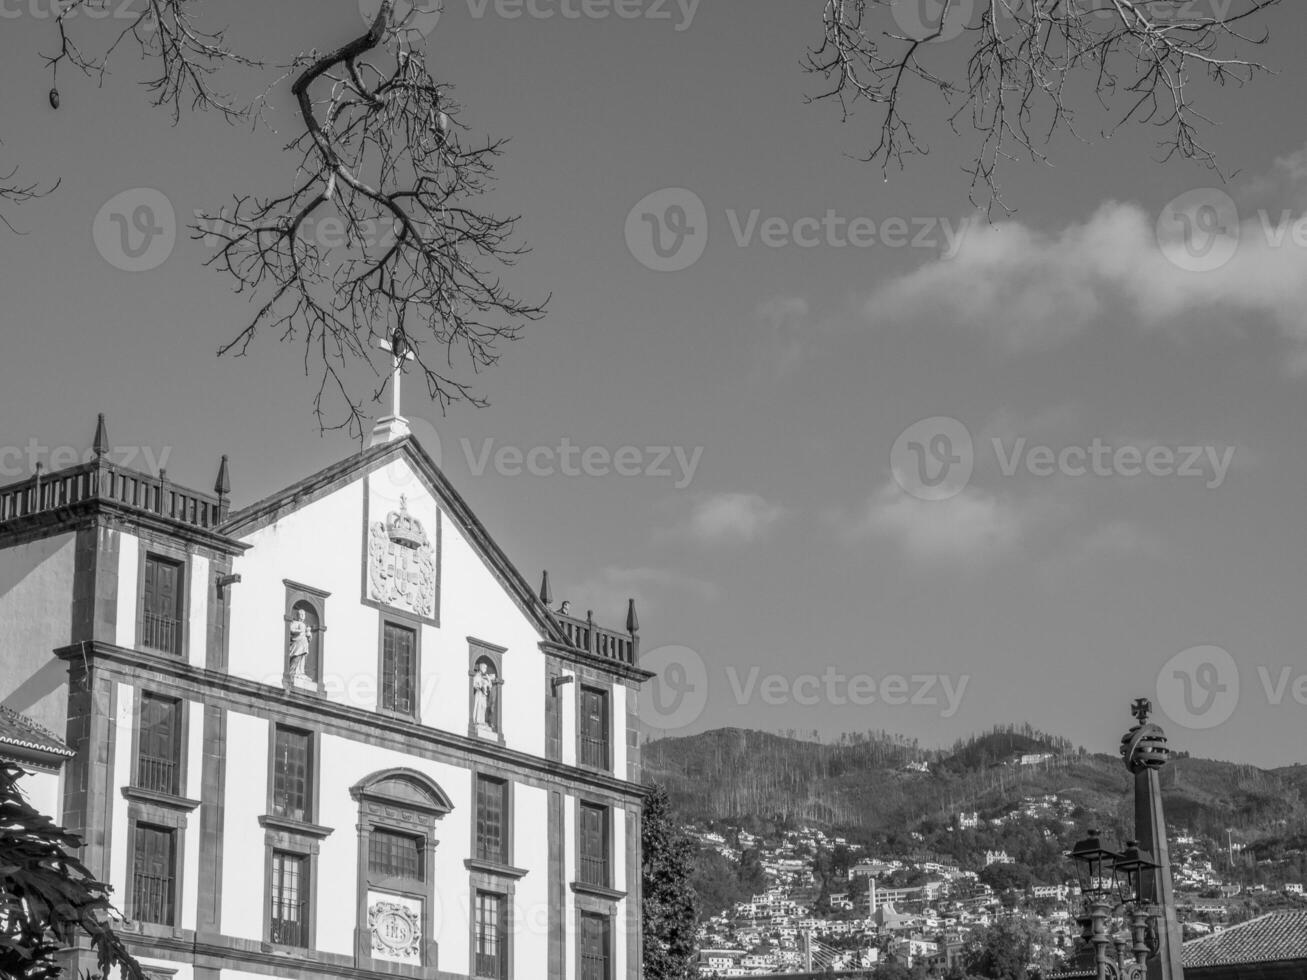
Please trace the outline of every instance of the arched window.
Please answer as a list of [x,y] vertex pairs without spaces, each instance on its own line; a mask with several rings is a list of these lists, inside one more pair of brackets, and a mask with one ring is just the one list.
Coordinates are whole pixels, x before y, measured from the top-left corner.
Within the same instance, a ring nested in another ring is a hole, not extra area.
[[437,965],[437,945],[431,937],[434,933],[434,859],[436,823],[454,807],[447,794],[433,779],[415,770],[400,768],[376,772],[351,788],[351,795],[359,804],[359,834],[356,957],[357,966],[376,970],[378,961],[431,968]]

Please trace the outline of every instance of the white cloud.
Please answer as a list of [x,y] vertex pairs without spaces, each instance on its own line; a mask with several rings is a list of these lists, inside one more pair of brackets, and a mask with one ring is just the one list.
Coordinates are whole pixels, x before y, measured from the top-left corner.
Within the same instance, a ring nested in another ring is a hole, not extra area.
[[701,496],[694,501],[685,531],[694,539],[704,542],[750,542],[765,536],[785,515],[786,511],[782,506],[772,503],[755,493],[720,493]]
[[950,498],[940,501],[923,501],[904,493],[897,484],[888,483],[869,500],[864,516],[854,525],[857,534],[881,536],[895,541],[909,559],[921,564],[977,565],[992,561],[1008,553],[1022,538],[1026,522],[1019,510],[1009,502],[974,488],[968,488]]
[[1073,560],[1087,560],[1100,557],[1122,557],[1130,555],[1140,555],[1148,557],[1160,557],[1163,552],[1163,546],[1159,538],[1132,522],[1123,520],[1114,520],[1100,525],[1079,538],[1073,549]]
[[776,297],[761,304],[755,312],[756,318],[764,324],[768,332],[760,349],[768,377],[786,375],[799,366],[803,359],[809,330],[809,307],[807,301],[800,297]]
[[1239,247],[1227,264],[1208,272],[1192,272],[1173,263],[1158,245],[1155,220],[1135,205],[1107,201],[1086,222],[1070,225],[1057,234],[1045,234],[1014,221],[971,230],[954,258],[935,260],[876,289],[865,307],[873,323],[920,322],[953,324],[981,333],[1006,350],[1019,351],[1063,344],[1109,314],[1124,314],[1144,328],[1173,328],[1224,313],[1265,318],[1296,347],[1295,369],[1307,370],[1307,249],[1295,244],[1290,225],[1278,243],[1259,215],[1243,215]]

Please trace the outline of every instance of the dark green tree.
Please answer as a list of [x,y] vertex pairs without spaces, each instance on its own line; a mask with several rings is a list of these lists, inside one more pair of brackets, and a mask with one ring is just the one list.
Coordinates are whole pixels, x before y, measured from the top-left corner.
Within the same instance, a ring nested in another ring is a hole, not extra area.
[[142,970],[111,927],[110,887],[96,880],[87,868],[74,856],[82,841],[30,806],[17,785],[22,772],[10,764],[0,764],[0,976],[33,980],[52,980],[63,975],[56,954],[76,944],[82,935],[88,937],[98,960],[98,976],[108,978],[115,966],[124,980],[145,980]]
[[673,819],[666,790],[655,784],[645,802],[642,832],[643,955],[645,980],[693,980],[698,974],[694,963],[697,902],[690,880],[694,842]]
[[972,935],[963,950],[963,964],[968,975],[996,980],[1025,980],[1033,975],[1047,972],[1054,962],[1052,935],[1040,923],[1020,918],[1006,918]]

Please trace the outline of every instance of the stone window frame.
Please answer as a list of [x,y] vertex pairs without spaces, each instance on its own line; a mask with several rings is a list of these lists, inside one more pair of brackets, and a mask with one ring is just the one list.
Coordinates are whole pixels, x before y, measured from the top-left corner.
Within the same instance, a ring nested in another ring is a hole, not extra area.
[[[166,800],[189,803],[192,810],[199,802],[187,800],[186,793],[188,774],[190,700],[178,695],[162,693],[146,687],[135,688],[132,704],[131,768],[127,786],[123,789],[124,796],[145,801],[156,801],[166,805]],[[167,794],[142,788],[138,785],[143,698],[147,695],[174,701],[178,704],[177,741],[177,793]]]
[[505,680],[503,662],[504,655],[508,652],[508,648],[471,636],[467,636],[469,681],[468,688],[468,734],[479,739],[488,740],[477,732],[473,719],[473,707],[474,693],[470,684],[471,674],[482,659],[487,660],[493,669],[497,682],[497,692],[494,698],[494,724],[490,727],[494,730],[498,744],[505,745],[503,726],[503,686]]
[[[418,616],[387,608],[379,612],[378,621],[376,666],[377,689],[375,710],[384,715],[420,724],[422,711],[421,694],[423,630],[424,620]],[[403,712],[383,707],[382,703],[384,684],[383,676],[385,632],[387,624],[411,630],[414,635],[413,668],[413,703],[411,712]]]
[[289,579],[282,579],[285,590],[284,632],[282,649],[283,675],[288,679],[290,670],[289,657],[290,635],[290,623],[293,618],[295,607],[302,602],[314,609],[318,622],[313,641],[316,646],[316,676],[309,674],[317,687],[317,694],[325,693],[325,659],[326,655],[325,634],[327,630],[326,613],[327,600],[332,593]]
[[[134,612],[136,647],[161,656],[177,658],[183,662],[189,662],[190,651],[191,583],[193,573],[192,550],[167,539],[142,536],[138,540],[137,574]],[[142,624],[144,612],[144,591],[146,562],[150,556],[177,563],[181,568],[179,590],[181,594],[179,651],[174,652],[144,646],[142,639]]]
[[139,753],[142,698],[145,693],[159,693],[142,687],[134,689],[132,701],[131,769],[127,783],[119,789],[128,806],[126,842],[127,858],[122,903],[123,915],[128,915],[135,902],[134,873],[138,823],[169,829],[174,833],[172,868],[173,892],[172,901],[174,922],[172,926],[128,919],[130,931],[160,936],[183,936],[182,921],[186,836],[190,814],[200,806],[200,801],[184,797],[188,770],[190,701],[184,697],[175,697],[179,704],[178,743],[179,749],[178,794],[166,794],[135,786]]
[[588,915],[607,920],[607,957],[608,968],[606,980],[617,980],[620,968],[616,958],[616,945],[617,913],[616,904],[611,902],[607,903],[581,902],[582,896],[578,896],[576,913],[577,917],[576,939],[573,945],[575,950],[574,955],[575,975],[579,980],[583,975],[582,917]]
[[469,954],[468,975],[471,980],[502,980],[500,977],[488,977],[476,971],[476,943],[477,935],[476,906],[478,894],[489,894],[498,896],[503,902],[502,932],[504,968],[501,975],[503,980],[513,980],[516,950],[514,909],[516,905],[515,892],[516,879],[474,870],[470,875],[468,915]]
[[[280,951],[302,955],[317,950],[317,923],[320,904],[318,900],[318,862],[322,840],[333,831],[328,828],[296,826],[265,816],[258,819],[265,831],[262,927],[260,948],[263,952]],[[307,941],[305,947],[272,942],[272,887],[274,851],[289,853],[305,859],[308,865],[307,926]]]
[[[126,842],[127,854],[122,911],[130,930],[149,935],[181,937],[185,934],[182,926],[187,820],[190,810],[199,804],[188,800],[189,807],[176,806],[137,799],[127,793],[128,787],[123,787],[124,795],[128,800],[128,816]],[[135,901],[135,867],[138,827],[142,824],[161,828],[172,832],[172,924],[156,923],[131,918]]]
[[[266,781],[266,813],[260,820],[261,824],[268,823],[294,831],[298,830],[311,836],[325,837],[331,829],[319,827],[316,823],[320,805],[321,731],[269,719],[267,776]],[[310,760],[309,789],[310,802],[308,819],[301,821],[294,818],[274,814],[274,801],[276,766],[276,732],[280,728],[308,735]]]
[[[573,845],[574,873],[569,889],[576,895],[577,908],[615,916],[617,911],[617,903],[626,898],[628,892],[614,887],[619,857],[624,860],[625,854],[620,856],[615,853],[615,823],[619,812],[626,813],[611,800],[579,795],[573,798],[573,807],[575,832]],[[604,828],[607,880],[604,885],[596,885],[581,880],[581,870],[583,837],[582,828],[582,807],[601,808],[604,813]]]
[[[612,773],[614,768],[615,751],[614,742],[614,692],[611,684],[606,684],[589,674],[577,673],[574,703],[575,757],[577,766],[588,771]],[[605,735],[606,757],[605,765],[597,766],[583,761],[583,706],[584,698],[583,692],[587,690],[594,691],[603,695],[605,706]]]
[[[435,835],[440,819],[453,810],[453,802],[433,778],[416,770],[399,767],[375,772],[350,788],[350,795],[359,805],[356,892],[355,967],[410,977],[426,977],[439,966],[439,946],[433,934],[436,893],[434,854],[440,842]],[[401,964],[372,957],[371,935],[367,928],[368,893],[373,887],[423,901],[422,960],[421,965]],[[369,871],[369,843],[372,830],[386,830],[420,836],[422,840],[423,879],[420,889],[387,888],[371,879]],[[387,792],[386,783],[408,787],[405,793]]]

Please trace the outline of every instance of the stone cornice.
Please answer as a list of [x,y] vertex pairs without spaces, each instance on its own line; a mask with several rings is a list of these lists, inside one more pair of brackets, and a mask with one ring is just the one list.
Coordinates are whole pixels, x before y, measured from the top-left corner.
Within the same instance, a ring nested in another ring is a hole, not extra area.
[[128,800],[185,812],[192,812],[200,806],[200,801],[181,797],[168,793],[164,793],[133,786],[123,786],[120,791],[123,798]]
[[574,664],[609,673],[625,679],[641,683],[656,676],[655,673],[614,660],[592,654],[575,647],[546,640],[541,640],[538,645],[542,651]]
[[425,726],[408,720],[336,702],[187,663],[177,658],[122,647],[102,641],[86,641],[54,650],[55,656],[72,664],[105,665],[121,680],[132,682],[143,670],[173,682],[173,692],[209,704],[304,725],[314,730],[355,736],[360,740],[382,745],[386,736],[394,740],[394,748],[403,751],[406,746],[419,746],[428,751],[439,749],[475,759],[492,760],[508,773],[516,772],[604,792],[629,800],[641,801],[647,796],[648,788],[597,770],[584,769],[501,746],[496,743]]

